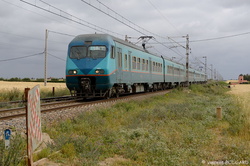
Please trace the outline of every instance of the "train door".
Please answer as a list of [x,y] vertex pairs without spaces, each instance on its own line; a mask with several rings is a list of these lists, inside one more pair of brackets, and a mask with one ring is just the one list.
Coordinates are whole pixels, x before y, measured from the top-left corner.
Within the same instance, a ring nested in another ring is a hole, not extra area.
[[174,85],[175,79],[174,66],[175,65],[172,65],[172,82]]
[[117,56],[118,54],[117,59],[117,77],[116,75],[117,79],[117,83],[122,83],[122,73],[123,75],[122,70],[122,49],[121,48],[117,48]]
[[129,80],[128,82],[131,83],[131,76],[132,78],[131,73],[131,53],[133,52],[129,51],[128,52],[128,65],[129,73],[128,71],[129,75],[128,81]]
[[152,78],[152,60],[153,59],[149,58],[149,76],[150,74],[149,78],[149,82],[152,83],[153,83]]

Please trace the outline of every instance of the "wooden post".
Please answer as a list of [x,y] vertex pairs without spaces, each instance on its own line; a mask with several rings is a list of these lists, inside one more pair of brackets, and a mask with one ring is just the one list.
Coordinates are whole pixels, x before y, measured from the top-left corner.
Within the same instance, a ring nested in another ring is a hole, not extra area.
[[217,107],[216,112],[217,118],[218,120],[222,120],[222,108],[221,107]]
[[29,142],[29,136],[28,131],[29,133],[28,128],[28,93],[30,89],[31,88],[25,88],[24,95],[25,98],[24,99],[26,103],[26,126],[27,142],[27,154],[28,162],[28,166],[33,166],[33,163],[32,154],[30,154],[29,150],[31,147],[29,146],[31,146]]
[[55,87],[53,87],[52,90],[52,95],[55,96]]

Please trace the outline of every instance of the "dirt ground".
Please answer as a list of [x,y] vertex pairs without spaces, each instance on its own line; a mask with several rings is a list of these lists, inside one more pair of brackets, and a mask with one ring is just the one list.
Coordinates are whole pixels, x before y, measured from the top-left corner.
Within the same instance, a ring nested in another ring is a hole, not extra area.
[[0,90],[10,90],[14,88],[16,88],[20,90],[24,90],[26,88],[32,88],[37,85],[40,85],[40,88],[43,89],[52,89],[53,87],[58,88],[66,88],[66,84],[64,83],[47,83],[47,84],[45,87],[43,82],[16,82],[4,81],[0,81]]

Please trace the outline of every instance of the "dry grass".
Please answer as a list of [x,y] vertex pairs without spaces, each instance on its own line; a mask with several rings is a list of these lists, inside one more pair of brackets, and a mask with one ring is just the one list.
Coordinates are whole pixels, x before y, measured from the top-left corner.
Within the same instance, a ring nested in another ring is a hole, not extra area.
[[23,90],[26,88],[32,88],[37,85],[39,84],[42,91],[43,90],[51,90],[53,87],[58,88],[66,88],[66,84],[64,83],[47,83],[47,86],[44,86],[44,83],[40,82],[16,82],[4,81],[0,81],[0,90],[10,90],[14,88],[18,88],[17,89],[22,91]]
[[229,93],[235,96],[236,99],[238,103],[240,103],[241,106],[243,111],[242,113],[243,115],[246,119],[246,123],[245,128],[242,133],[243,136],[247,138],[250,138],[250,105],[250,85],[246,84],[239,84],[235,85],[231,85],[231,91]]
[[[67,88],[65,83],[47,83],[47,86],[44,86],[44,83],[40,82],[14,82],[4,81],[0,81],[0,102],[6,102],[10,101],[21,100],[23,97],[24,89],[26,88],[30,88],[31,90],[34,86],[39,85],[40,85],[41,94],[41,98],[51,97],[60,96],[69,95],[69,92]],[[53,92],[53,87],[55,88],[54,90]]]

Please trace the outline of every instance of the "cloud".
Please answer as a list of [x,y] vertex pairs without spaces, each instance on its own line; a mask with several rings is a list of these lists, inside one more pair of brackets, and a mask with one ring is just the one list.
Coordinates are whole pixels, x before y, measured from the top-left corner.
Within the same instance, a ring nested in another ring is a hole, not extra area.
[[[114,10],[117,14],[108,9],[95,0],[86,1],[114,17],[112,18],[103,13],[80,1],[64,1],[58,0],[44,1],[49,3],[62,11],[60,11],[39,1],[31,0],[26,1],[43,7],[62,16],[57,16],[26,4],[20,1],[12,0],[0,0],[0,16],[1,20],[0,35],[0,60],[5,59],[26,56],[44,51],[45,39],[45,29],[71,35],[84,34],[88,33],[109,33],[120,38],[124,39],[126,35],[137,38],[143,34],[152,35],[159,41],[166,42],[165,46],[158,44],[152,40],[148,45],[154,46],[150,50],[155,53],[164,55],[170,58],[174,57],[181,62],[185,62],[185,49],[180,47],[168,49],[166,48],[177,44],[169,44],[168,36],[172,37],[176,41],[180,41],[180,44],[185,46],[185,38],[179,37],[189,34],[191,40],[205,39],[231,35],[248,32],[250,27],[249,17],[250,15],[250,1],[240,0],[208,0],[204,1],[190,0],[165,1],[155,0],[138,1],[132,0],[128,0],[123,2],[110,0],[100,1]],[[248,44],[249,35],[241,36],[211,41],[190,43],[192,50],[190,61],[203,56],[208,56],[208,67],[211,63],[226,79],[231,78],[237,78],[240,73],[244,74],[249,73],[248,63],[249,59],[248,52],[250,52]],[[0,61],[1,77],[43,77],[44,63],[44,55],[13,61],[3,62]],[[48,49],[50,54],[48,58],[48,77],[65,77],[65,62],[55,57],[66,58],[68,44],[73,37],[58,34],[50,32],[48,40]],[[124,23],[138,30],[138,32],[123,24]],[[99,32],[100,27],[104,28],[100,32]],[[135,38],[130,40],[136,42]],[[68,20],[73,19],[75,22]],[[166,37],[166,39],[158,37]]]

